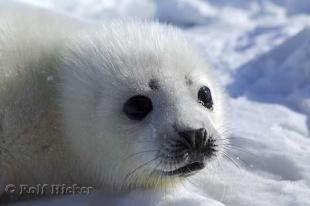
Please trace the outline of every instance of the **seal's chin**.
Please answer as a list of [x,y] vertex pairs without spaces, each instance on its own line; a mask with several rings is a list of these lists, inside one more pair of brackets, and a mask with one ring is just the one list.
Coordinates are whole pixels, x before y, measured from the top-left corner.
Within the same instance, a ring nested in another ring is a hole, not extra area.
[[191,163],[181,167],[174,170],[168,171],[161,171],[162,175],[169,176],[176,176],[176,175],[181,177],[185,177],[191,175],[204,168],[205,166],[206,165],[202,162],[193,162]]

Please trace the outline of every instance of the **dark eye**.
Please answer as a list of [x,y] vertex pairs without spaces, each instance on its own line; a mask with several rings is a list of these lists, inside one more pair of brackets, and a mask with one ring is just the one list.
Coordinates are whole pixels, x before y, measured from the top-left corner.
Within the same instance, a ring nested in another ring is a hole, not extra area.
[[210,89],[206,86],[204,86],[200,88],[198,92],[198,99],[201,104],[205,107],[209,109],[213,109],[213,102],[211,93]]
[[143,119],[152,111],[153,107],[151,99],[145,96],[141,95],[137,95],[132,97],[126,101],[123,107],[123,111],[129,119],[134,120],[141,120]]

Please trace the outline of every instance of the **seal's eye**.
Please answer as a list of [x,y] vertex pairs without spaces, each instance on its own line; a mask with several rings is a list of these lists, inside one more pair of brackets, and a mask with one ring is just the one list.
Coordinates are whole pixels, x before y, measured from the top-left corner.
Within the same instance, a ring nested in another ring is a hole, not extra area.
[[145,96],[141,95],[137,95],[132,97],[126,101],[123,107],[123,111],[127,116],[129,119],[134,120],[141,120],[145,118],[152,110],[153,108],[151,99]]
[[213,109],[213,101],[210,89],[206,86],[204,86],[200,88],[198,92],[198,99],[201,104],[205,107],[209,109]]

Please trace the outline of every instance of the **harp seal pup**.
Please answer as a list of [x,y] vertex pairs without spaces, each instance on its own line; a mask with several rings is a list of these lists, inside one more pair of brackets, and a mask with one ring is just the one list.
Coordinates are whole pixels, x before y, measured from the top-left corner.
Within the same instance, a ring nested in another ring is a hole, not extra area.
[[2,9],[0,17],[0,182],[2,194],[5,194],[5,184],[70,184],[88,185],[114,193],[129,191],[134,188],[159,188],[169,185],[170,180],[174,184],[190,175],[198,173],[221,155],[229,139],[225,130],[227,123],[225,94],[209,66],[178,29],[171,26],[152,22],[133,20],[126,21],[118,20],[100,25],[88,25],[41,10],[33,9],[20,10]]

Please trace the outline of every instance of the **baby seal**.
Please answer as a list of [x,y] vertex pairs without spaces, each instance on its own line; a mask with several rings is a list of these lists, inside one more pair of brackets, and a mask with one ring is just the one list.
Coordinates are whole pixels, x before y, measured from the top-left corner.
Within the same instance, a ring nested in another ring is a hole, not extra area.
[[225,127],[225,95],[208,65],[184,37],[181,31],[171,26],[157,23],[134,20],[126,21],[113,21],[99,26],[93,25],[87,26],[68,19],[32,9],[32,11],[2,12],[0,16],[0,183],[3,194],[6,184],[69,184],[90,185],[109,192],[127,191],[137,187],[148,188],[160,188],[168,181],[183,179],[200,171],[214,159],[220,157],[224,150],[228,137],[223,131]]

